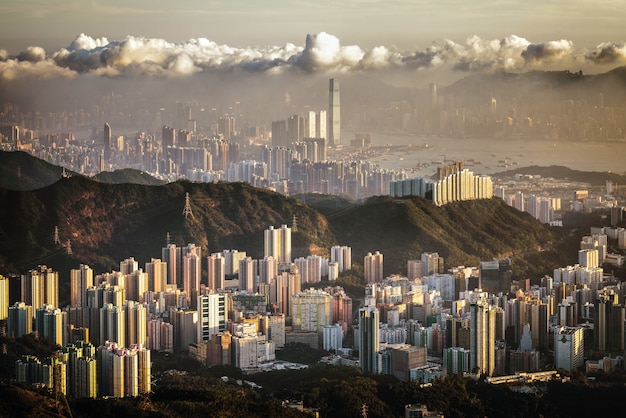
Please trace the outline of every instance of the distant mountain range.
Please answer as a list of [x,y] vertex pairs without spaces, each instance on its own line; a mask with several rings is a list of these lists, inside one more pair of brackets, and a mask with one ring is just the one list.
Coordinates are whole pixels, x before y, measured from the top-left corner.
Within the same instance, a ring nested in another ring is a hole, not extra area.
[[600,172],[586,172],[574,170],[567,167],[554,165],[547,167],[535,166],[523,167],[494,174],[493,177],[502,177],[511,176],[516,174],[533,175],[540,175],[545,178],[564,179],[585,183],[588,183],[593,186],[605,186],[607,180],[617,184],[622,185],[626,184],[626,176],[614,173]]
[[[14,152],[0,151],[0,187],[9,190],[33,190],[49,186],[63,178],[63,168],[49,163],[22,151]],[[148,185],[160,185],[166,182],[155,178],[144,172],[133,169],[122,169],[111,172],[102,172],[92,177],[93,180],[108,183],[119,184],[128,183]],[[79,174],[67,170],[66,175],[75,176]]]
[[[366,252],[381,251],[385,257],[385,274],[406,273],[406,260],[419,258],[421,252],[437,252],[445,258],[447,266],[470,265],[499,256],[511,256],[518,275],[542,276],[558,265],[575,262],[574,255],[551,248],[554,238],[550,230],[528,215],[506,205],[499,199],[462,202],[438,207],[423,198],[395,199],[383,196],[371,198],[362,203],[325,195],[307,195],[297,199],[241,183],[195,183],[183,181],[157,186],[103,183],[81,176],[63,178],[49,186],[30,191],[0,189],[0,274],[19,273],[43,263],[64,273],[86,262],[99,272],[119,269],[119,262],[132,255],[142,265],[152,257],[159,258],[168,232],[172,242],[181,245],[194,243],[203,247],[204,254],[229,249],[245,251],[254,258],[263,257],[263,231],[270,226],[292,225],[293,216],[297,218],[297,230],[292,237],[294,258],[311,254],[327,255],[332,245],[347,245],[353,248],[353,262],[361,264]],[[189,193],[193,217],[184,217],[185,193]],[[53,166],[41,164],[47,171],[59,170]],[[60,244],[53,242],[57,226]],[[17,179],[8,179],[9,184],[16,184]],[[72,254],[67,255],[68,241]]]

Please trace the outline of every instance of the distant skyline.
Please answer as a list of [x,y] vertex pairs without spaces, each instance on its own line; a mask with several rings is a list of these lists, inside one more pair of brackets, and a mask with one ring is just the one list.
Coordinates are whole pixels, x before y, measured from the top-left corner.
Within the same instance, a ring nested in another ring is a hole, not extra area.
[[399,84],[414,83],[414,71],[420,71],[420,82],[449,82],[471,73],[496,71],[563,70],[601,73],[626,64],[626,36],[622,28],[626,17],[626,2],[581,0],[475,1],[376,0],[328,1],[232,1],[95,0],[88,2],[73,0],[25,0],[17,2],[0,2],[0,83],[10,83],[20,79],[74,79],[85,75],[112,78],[135,76],[186,76],[202,73],[282,74],[287,72],[335,77],[355,73],[368,73],[394,80]]

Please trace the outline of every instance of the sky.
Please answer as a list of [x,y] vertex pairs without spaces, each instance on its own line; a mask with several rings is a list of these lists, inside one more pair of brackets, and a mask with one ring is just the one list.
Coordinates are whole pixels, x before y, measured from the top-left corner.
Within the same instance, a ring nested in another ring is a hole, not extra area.
[[460,73],[501,70],[512,71],[546,69],[600,72],[626,64],[626,34],[622,28],[626,18],[626,2],[615,0],[525,0],[437,0],[348,0],[340,1],[318,0],[176,0],[0,0],[0,83],[28,77],[65,78],[88,76],[118,77],[127,75],[178,76],[200,73],[240,70],[258,73],[281,73],[287,71],[310,73],[380,72],[390,70],[444,70]]

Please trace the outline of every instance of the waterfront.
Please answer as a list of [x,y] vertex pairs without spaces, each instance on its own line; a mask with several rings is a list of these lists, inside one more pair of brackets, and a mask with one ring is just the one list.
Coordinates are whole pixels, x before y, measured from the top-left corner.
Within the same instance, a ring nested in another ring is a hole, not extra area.
[[[384,169],[407,170],[426,176],[436,172],[436,167],[444,162],[465,161],[466,167],[478,174],[492,174],[516,168],[535,165],[542,166],[559,165],[582,171],[593,171],[626,173],[626,142],[569,142],[563,141],[478,138],[422,137],[417,136],[381,134],[371,134],[371,147],[376,149],[367,160],[378,165]],[[354,133],[344,132],[344,143],[349,143],[349,139],[354,137]]]

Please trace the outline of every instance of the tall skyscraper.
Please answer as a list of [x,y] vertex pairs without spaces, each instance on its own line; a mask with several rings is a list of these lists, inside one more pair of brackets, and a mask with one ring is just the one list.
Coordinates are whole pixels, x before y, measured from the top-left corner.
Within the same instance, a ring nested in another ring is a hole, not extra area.
[[103,142],[105,154],[105,158],[109,158],[110,152],[112,145],[112,136],[111,127],[109,123],[105,123],[104,125],[103,132]]
[[175,244],[168,244],[166,247],[162,248],[162,260],[167,263],[168,269],[167,284],[171,284],[180,285],[179,281],[182,281],[182,255],[181,248],[176,246]]
[[338,263],[338,269],[340,273],[346,270],[350,270],[352,267],[352,258],[351,247],[345,246],[333,246],[331,249],[331,262],[334,262]]
[[213,253],[207,258],[208,268],[208,288],[213,290],[224,289],[225,285],[225,260],[221,253]]
[[378,250],[374,254],[368,253],[364,258],[364,271],[365,279],[367,283],[374,283],[382,281],[384,279],[383,266],[383,255]]
[[186,294],[188,306],[195,306],[195,298],[196,298],[200,288],[201,272],[201,259],[199,255],[200,254],[193,253],[183,256],[183,288]]
[[238,275],[239,281],[239,286],[240,290],[244,290],[247,292],[252,293],[257,290],[257,278],[258,262],[250,257],[246,257],[245,259],[239,261]]
[[22,302],[16,302],[14,305],[8,308],[7,333],[10,338],[18,338],[23,336],[32,332],[32,320],[34,316],[34,312],[33,307]]
[[478,368],[478,373],[490,376],[493,374],[495,367],[495,352],[496,330],[496,314],[495,307],[481,302],[477,302],[470,304],[470,371],[473,372]]
[[264,257],[273,257],[278,260],[279,263],[291,263],[291,229],[285,225],[282,225],[280,229],[274,229],[273,225],[264,231]]
[[145,269],[148,276],[148,290],[152,291],[156,293],[164,291],[167,283],[167,263],[158,259],[152,258],[150,262],[146,263]]
[[47,303],[48,304],[58,308],[58,272],[54,272],[51,268],[47,268],[44,264],[44,266],[39,266],[39,270],[31,270],[26,274],[21,276],[21,291],[22,301],[36,309]]
[[71,292],[70,297],[70,305],[73,307],[79,307],[86,306],[86,289],[93,286],[93,270],[87,265],[81,264],[79,269],[72,269],[70,272],[70,288]]
[[338,79],[329,79],[329,100],[328,123],[328,144],[334,146],[341,145],[340,122],[340,102],[339,83]]
[[6,320],[8,316],[9,300],[9,279],[5,277],[0,274],[0,321]]
[[379,350],[379,312],[377,308],[373,307],[368,307],[359,309],[359,364],[362,371],[366,373],[377,373],[376,363],[377,353]]

